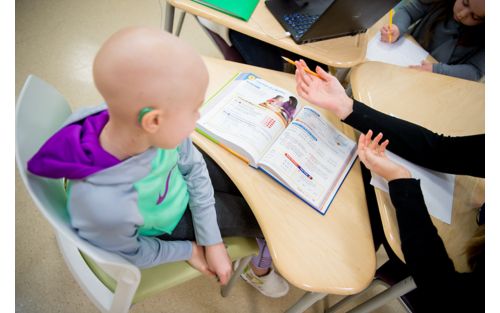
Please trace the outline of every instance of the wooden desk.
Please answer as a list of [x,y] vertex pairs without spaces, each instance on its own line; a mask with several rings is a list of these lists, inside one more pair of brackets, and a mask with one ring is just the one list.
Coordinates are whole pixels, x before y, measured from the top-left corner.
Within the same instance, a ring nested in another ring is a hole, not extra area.
[[[308,291],[343,295],[354,294],[364,289],[373,279],[376,263],[371,231],[360,170],[359,161],[356,162],[334,200],[326,215],[322,216],[263,173],[252,168],[236,157],[198,133],[192,133],[194,143],[211,156],[231,178],[243,195],[250,206],[266,238],[276,268],[290,283],[301,289]],[[293,75],[264,69],[243,64],[208,58],[204,58],[210,74],[210,81],[206,97],[210,96],[232,77],[235,73],[243,71],[251,72],[281,87],[294,92],[295,82]],[[330,113],[326,115],[340,129],[353,139],[354,133],[352,128],[342,123]]]
[[185,11],[191,14],[205,18],[214,22],[268,43],[328,65],[333,67],[350,68],[363,61],[365,57],[367,43],[366,34],[362,34],[354,36],[348,36],[300,45],[297,45],[290,37],[284,37],[285,31],[279,23],[265,6],[264,0],[260,1],[253,14],[248,22],[243,21],[189,0],[167,0],[166,16],[168,16],[166,29],[172,32],[173,24],[174,7]]
[[[351,75],[351,83],[354,98],[376,109],[423,126],[435,132],[455,136],[460,136],[484,133],[485,103],[484,84],[474,82],[443,75],[409,69],[376,62],[368,62],[354,68]],[[476,210],[484,201],[484,179],[474,178],[467,176],[457,176],[455,184],[452,220],[451,226],[432,217],[432,220],[445,244],[448,254],[453,261],[457,270],[461,272],[469,270],[464,253],[465,245],[476,229]],[[404,261],[395,211],[388,194],[376,188],[376,194],[386,238],[394,252]]]

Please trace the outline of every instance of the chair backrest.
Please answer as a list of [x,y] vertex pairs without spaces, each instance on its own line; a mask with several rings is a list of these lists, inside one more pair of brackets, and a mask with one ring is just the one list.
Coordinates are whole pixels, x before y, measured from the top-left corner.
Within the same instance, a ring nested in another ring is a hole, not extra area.
[[[59,129],[70,115],[71,110],[66,100],[56,89],[34,75],[30,75],[25,83],[17,101],[16,116],[16,159],[20,174],[30,195],[38,208],[49,222],[56,233],[60,250],[71,272],[84,291],[102,312],[127,312],[142,276],[139,269],[120,256],[94,246],[80,237],[72,227],[66,205],[66,195],[62,180],[48,179],[30,174],[27,170],[27,162],[35,154],[45,141]],[[116,290],[110,291],[88,266],[87,262],[82,256],[84,254],[113,279],[119,284]]]
[[46,179],[32,175],[27,172],[27,162],[48,138],[57,131],[70,114],[71,110],[66,100],[51,86],[34,75],[30,75],[24,85],[18,99],[16,111],[16,161],[22,178],[30,194],[43,214],[52,226],[68,224],[68,216],[66,208],[66,198],[62,180]]
[[54,229],[58,236],[64,236],[66,240],[69,240],[81,250],[93,257],[100,253],[99,249],[79,237],[71,225],[66,206],[66,195],[62,180],[49,179],[30,174],[27,170],[27,161],[35,154],[45,141],[59,129],[71,113],[69,105],[62,95],[53,87],[34,75],[29,75],[18,98],[16,110],[16,158],[18,169],[28,191],[38,208]]

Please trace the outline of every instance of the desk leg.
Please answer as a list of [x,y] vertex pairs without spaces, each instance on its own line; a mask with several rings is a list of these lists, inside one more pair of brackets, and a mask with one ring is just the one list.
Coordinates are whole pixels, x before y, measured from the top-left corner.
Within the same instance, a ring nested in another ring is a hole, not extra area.
[[168,0],[166,2],[165,9],[165,13],[164,30],[171,33],[173,32],[173,27],[175,11],[175,7],[170,4]]
[[180,16],[179,19],[177,27],[176,34],[174,34],[178,37],[179,37],[183,24],[185,18],[186,12],[184,11],[182,11]]
[[301,298],[298,302],[297,302],[284,313],[301,313],[308,309],[311,306],[316,302],[322,299],[328,295],[327,293],[306,292]]
[[[416,285],[412,277],[410,276],[405,279],[401,281],[368,300],[349,311],[349,313],[366,313],[371,312],[376,309],[393,300],[398,298],[415,289],[416,289]],[[336,311],[342,305],[349,300],[349,301],[353,298],[349,296],[330,308],[325,312],[332,313]]]

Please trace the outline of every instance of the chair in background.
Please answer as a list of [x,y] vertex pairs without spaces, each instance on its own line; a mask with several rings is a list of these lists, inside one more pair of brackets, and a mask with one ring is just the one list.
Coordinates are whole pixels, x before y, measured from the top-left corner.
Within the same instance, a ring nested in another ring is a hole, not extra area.
[[235,47],[231,46],[218,34],[207,27],[201,22],[199,17],[195,16],[195,18],[199,24],[208,36],[217,47],[224,57],[225,60],[241,63],[246,63],[241,55]]
[[[66,197],[63,180],[48,179],[32,175],[26,169],[27,162],[47,139],[59,128],[70,114],[71,110],[66,100],[52,86],[30,74],[19,96],[16,111],[16,159],[20,174],[30,195],[38,208],[51,225],[55,233],[60,250],[69,269],[85,293],[102,312],[128,312],[131,305],[157,293],[202,275],[185,262],[168,263],[147,269],[140,269],[123,258],[99,248],[80,238],[71,226],[66,206]],[[232,260],[243,258],[230,281],[221,291],[223,296],[227,295],[234,283],[250,260],[252,256],[259,252],[255,239],[249,238],[232,237],[223,239]]]
[[[194,17],[201,27],[223,55],[225,60],[241,63],[245,63],[244,59],[238,51],[233,47],[228,44],[220,35],[215,32],[211,30],[203,24],[198,16],[194,16]],[[186,13],[184,10],[180,14],[175,35],[179,37],[182,28]],[[173,15],[171,18],[173,19]]]

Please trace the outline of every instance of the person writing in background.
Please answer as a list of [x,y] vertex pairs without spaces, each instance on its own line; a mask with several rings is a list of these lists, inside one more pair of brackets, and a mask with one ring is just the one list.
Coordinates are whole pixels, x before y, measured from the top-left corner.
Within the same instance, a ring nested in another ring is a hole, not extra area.
[[[348,97],[338,80],[318,67],[317,72],[321,78],[307,74],[304,69],[307,65],[302,60],[297,63],[296,75],[297,91],[300,96],[311,103],[331,111],[344,122],[357,129],[362,133],[359,139],[358,152],[360,159],[368,169],[388,180],[391,200],[396,210],[402,249],[408,270],[417,285],[415,309],[419,312],[484,312],[485,271],[484,220],[475,236],[468,245],[467,254],[472,273],[457,273],[444,245],[427,211],[420,185],[420,181],[411,177],[410,171],[387,158],[385,151],[387,149],[410,161],[433,170],[461,175],[485,177],[485,135],[481,134],[459,137],[448,137],[434,133],[418,125],[384,114]],[[480,212],[484,214],[484,204]]]
[[477,81],[485,75],[485,33],[484,29],[485,11],[485,0],[411,0],[397,7],[393,20],[393,24],[383,26],[381,30],[381,41],[394,43],[403,35],[407,33],[411,34],[423,48],[427,50],[439,63],[435,64],[425,61],[420,65],[410,66],[416,69]]

